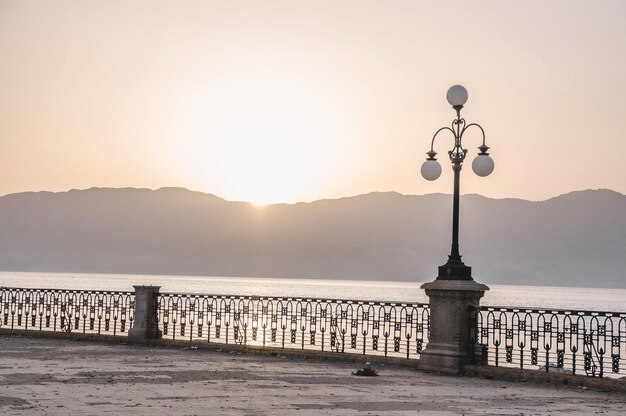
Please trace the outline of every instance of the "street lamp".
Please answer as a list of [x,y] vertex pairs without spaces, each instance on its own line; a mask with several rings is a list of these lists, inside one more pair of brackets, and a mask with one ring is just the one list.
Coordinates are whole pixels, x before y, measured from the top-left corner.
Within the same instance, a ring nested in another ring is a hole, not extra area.
[[427,159],[421,167],[422,174],[426,180],[435,180],[441,175],[441,167],[436,158],[437,154],[434,150],[434,141],[441,131],[450,131],[454,138],[454,145],[448,153],[454,173],[453,220],[452,248],[446,264],[439,267],[438,275],[435,280],[421,285],[429,299],[430,314],[429,319],[429,342],[420,355],[419,368],[425,370],[460,374],[464,365],[476,362],[472,332],[475,327],[471,316],[480,305],[480,301],[488,287],[473,280],[471,274],[471,268],[462,262],[458,242],[459,220],[459,188],[460,172],[468,151],[462,144],[463,137],[468,128],[473,127],[479,128],[483,136],[482,145],[478,147],[480,151],[472,164],[473,171],[480,176],[487,176],[494,170],[494,163],[488,153],[489,147],[485,145],[485,136],[483,128],[476,123],[466,124],[460,113],[468,98],[468,92],[463,86],[455,85],[448,90],[446,98],[457,114],[450,127],[440,128],[433,137]]
[[440,132],[445,131],[451,132],[454,138],[454,146],[448,153],[454,173],[453,218],[453,227],[451,252],[445,265],[439,267],[437,280],[473,280],[471,276],[471,267],[465,265],[461,259],[459,252],[458,236],[459,230],[459,204],[460,172],[468,151],[462,144],[463,136],[469,127],[477,127],[482,133],[482,145],[478,147],[480,151],[472,163],[472,169],[479,176],[483,177],[491,174],[494,168],[494,162],[488,152],[489,148],[485,143],[485,134],[483,128],[475,123],[466,124],[460,113],[468,98],[468,91],[462,85],[454,85],[448,90],[446,98],[449,104],[456,110],[457,116],[452,122],[451,127],[441,127],[434,135],[431,144],[431,149],[427,153],[428,157],[421,167],[421,174],[426,180],[435,181],[441,174],[442,168],[436,158],[437,154],[434,150],[434,142]]

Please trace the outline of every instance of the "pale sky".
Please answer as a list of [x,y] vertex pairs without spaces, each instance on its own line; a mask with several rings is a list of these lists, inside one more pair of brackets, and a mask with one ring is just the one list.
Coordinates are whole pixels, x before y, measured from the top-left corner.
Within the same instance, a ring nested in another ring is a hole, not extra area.
[[179,186],[237,200],[261,203],[307,201],[381,191],[421,194],[452,191],[452,173],[446,154],[453,144],[444,136],[435,143],[445,173],[435,182],[424,181],[418,173],[435,130],[450,123],[455,114],[444,98],[449,85],[461,83],[470,91],[463,114],[468,121],[482,124],[497,168],[489,178],[477,178],[469,167],[480,142],[478,134],[466,136],[464,146],[471,150],[461,180],[462,193],[540,200],[578,189],[607,188],[626,194],[626,133],[626,1],[293,1],[0,1],[0,195],[17,192],[97,187],[146,187]]

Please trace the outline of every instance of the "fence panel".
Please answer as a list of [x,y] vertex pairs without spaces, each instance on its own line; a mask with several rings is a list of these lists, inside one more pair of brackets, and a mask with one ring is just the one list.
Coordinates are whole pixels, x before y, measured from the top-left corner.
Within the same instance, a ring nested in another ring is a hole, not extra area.
[[484,307],[473,312],[476,325],[473,338],[480,348],[483,361],[490,365],[501,366],[513,366],[521,368],[581,374],[592,376],[626,376],[626,370],[623,360],[626,355],[626,313],[564,310],[547,310],[527,308],[499,307]]
[[0,328],[20,329],[27,330],[61,332],[75,332],[87,334],[127,335],[129,329],[133,326],[134,315],[134,292],[128,292],[51,289],[33,289],[0,287]]
[[271,347],[391,356],[413,359],[417,358],[427,343],[429,314],[427,305],[410,303],[365,301],[221,295],[202,295],[162,293],[159,297],[158,322],[164,338]]

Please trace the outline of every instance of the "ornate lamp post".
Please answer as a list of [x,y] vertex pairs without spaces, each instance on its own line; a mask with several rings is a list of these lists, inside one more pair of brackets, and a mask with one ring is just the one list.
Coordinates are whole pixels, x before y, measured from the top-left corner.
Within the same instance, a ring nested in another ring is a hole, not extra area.
[[427,153],[428,157],[421,167],[421,174],[426,180],[433,181],[440,176],[442,169],[435,156],[438,154],[434,151],[434,143],[439,133],[446,131],[452,133],[454,140],[454,146],[448,153],[454,173],[453,220],[452,240],[451,253],[446,264],[440,266],[437,279],[459,280],[472,280],[471,273],[471,267],[465,265],[461,259],[458,240],[459,228],[459,206],[460,174],[463,163],[469,151],[463,147],[462,141],[464,134],[469,128],[474,127],[480,129],[482,136],[482,145],[478,147],[480,151],[472,164],[473,171],[479,176],[483,177],[491,174],[494,168],[494,162],[487,152],[489,148],[485,143],[485,134],[483,128],[477,123],[466,124],[466,120],[461,117],[461,111],[468,98],[468,91],[461,85],[454,85],[447,91],[447,100],[456,111],[457,117],[452,122],[451,127],[441,127],[435,134],[431,142],[431,149]]
[[458,84],[448,90],[446,98],[457,114],[450,127],[441,127],[433,137],[427,159],[421,167],[422,176],[429,181],[435,180],[440,176],[442,169],[436,158],[437,154],[434,150],[434,142],[440,132],[451,132],[454,139],[454,146],[448,152],[454,174],[453,215],[452,247],[446,263],[439,267],[437,279],[422,286],[429,298],[430,312],[430,333],[429,342],[420,357],[419,369],[457,374],[461,372],[464,365],[476,361],[471,341],[472,323],[471,314],[479,305],[479,301],[488,287],[473,280],[471,274],[471,267],[465,265],[461,259],[458,240],[459,228],[459,203],[460,173],[468,151],[463,146],[462,140],[465,133],[471,126],[480,129],[483,139],[480,151],[472,164],[473,171],[480,176],[487,176],[494,170],[494,162],[487,152],[489,148],[485,143],[484,129],[476,123],[467,124],[460,113],[468,98],[468,91]]

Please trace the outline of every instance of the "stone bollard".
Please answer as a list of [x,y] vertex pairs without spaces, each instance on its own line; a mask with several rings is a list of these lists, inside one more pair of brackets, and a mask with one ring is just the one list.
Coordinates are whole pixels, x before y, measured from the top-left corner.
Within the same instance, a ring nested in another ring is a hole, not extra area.
[[160,286],[134,286],[135,292],[135,313],[134,326],[129,331],[128,336],[129,340],[136,341],[141,341],[151,339],[161,339],[162,333],[158,328],[157,316],[158,304],[158,297]]
[[472,329],[471,310],[479,306],[479,300],[489,288],[472,280],[438,280],[421,285],[429,298],[430,312],[430,335],[429,342],[426,347],[421,353],[418,368],[423,370],[453,374],[459,374],[463,366],[475,362],[474,347],[470,343]]

